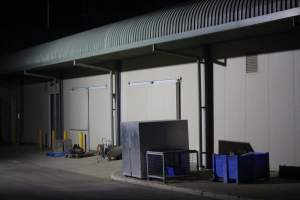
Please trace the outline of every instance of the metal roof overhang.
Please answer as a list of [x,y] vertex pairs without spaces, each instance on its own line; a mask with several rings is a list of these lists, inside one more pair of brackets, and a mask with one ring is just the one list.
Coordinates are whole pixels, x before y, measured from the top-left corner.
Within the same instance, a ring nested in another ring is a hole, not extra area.
[[[122,70],[128,70],[189,62],[192,60],[160,55],[152,55],[152,45],[156,44],[159,48],[188,53],[201,56],[202,46],[211,45],[212,53],[215,58],[229,57],[254,53],[289,49],[300,48],[299,31],[298,23],[300,14],[300,0],[257,1],[263,3],[243,8],[253,1],[248,0],[230,1],[204,0],[155,13],[127,20],[81,33],[31,48],[5,58],[0,61],[0,74],[4,75],[17,73],[26,70],[42,73],[52,74],[61,78],[70,78],[95,74],[94,71],[78,68],[74,69],[72,64],[74,60],[78,62],[101,65],[113,69],[122,62]],[[271,12],[266,8],[265,12],[270,14],[263,14],[259,6],[270,5],[265,3],[279,2],[295,2],[289,9]],[[240,2],[235,6],[236,10],[230,10],[228,2]],[[213,10],[209,12],[209,8],[221,6],[220,12]],[[247,9],[258,15],[252,17],[249,11],[247,19]],[[213,18],[220,15],[219,19]],[[146,22],[151,24],[146,27]],[[169,21],[173,19],[178,22]],[[186,15],[190,16],[182,19]],[[159,28],[157,24],[162,24]],[[254,8],[258,9],[257,13]]]

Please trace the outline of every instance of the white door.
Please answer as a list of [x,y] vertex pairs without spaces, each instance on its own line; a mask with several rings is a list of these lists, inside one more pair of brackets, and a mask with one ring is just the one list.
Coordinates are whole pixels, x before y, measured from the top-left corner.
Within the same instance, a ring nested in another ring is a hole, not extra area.
[[97,144],[101,143],[102,138],[104,138],[108,140],[111,140],[111,111],[110,92],[109,88],[105,87],[106,88],[100,88],[90,89],[90,99],[89,97],[90,105],[90,147],[92,150],[96,150],[97,146]]
[[81,131],[85,134],[87,139],[86,143],[88,144],[88,137],[89,139],[88,132],[88,89],[82,88],[78,89],[70,90],[69,107],[70,127],[70,137],[72,140],[73,144],[79,144],[78,135]]

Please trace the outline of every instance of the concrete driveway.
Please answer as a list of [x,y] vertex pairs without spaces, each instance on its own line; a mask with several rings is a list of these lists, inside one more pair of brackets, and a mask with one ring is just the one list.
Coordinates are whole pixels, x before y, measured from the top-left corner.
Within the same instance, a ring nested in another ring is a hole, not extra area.
[[39,153],[35,148],[29,147],[7,147],[0,147],[0,200],[23,199],[66,199],[75,200],[79,199],[83,200],[92,199],[162,199],[208,199],[172,191],[163,190],[134,185],[129,183],[115,182],[109,179],[112,171],[116,168],[120,168],[120,162],[109,162],[105,161],[97,165],[95,157],[84,159],[48,158],[41,152]]

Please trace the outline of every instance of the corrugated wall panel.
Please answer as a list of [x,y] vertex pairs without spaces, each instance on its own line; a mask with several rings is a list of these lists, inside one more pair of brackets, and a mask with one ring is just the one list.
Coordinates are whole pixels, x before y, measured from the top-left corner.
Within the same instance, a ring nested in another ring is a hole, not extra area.
[[300,165],[300,147],[299,143],[300,139],[300,100],[300,50],[294,52],[294,66],[295,64],[294,76],[295,84],[294,82],[295,100],[294,99],[295,107],[295,123],[296,121],[295,128],[295,133],[296,135],[295,140],[296,144],[295,147],[296,159],[295,159],[297,164]]
[[278,170],[278,165],[300,165],[299,143],[300,139],[300,71],[300,49],[294,51],[290,51],[273,53],[258,55],[258,71],[254,73],[245,73],[246,66],[245,57],[233,58],[228,60],[226,69],[214,64],[214,92],[215,96],[214,100],[215,138],[215,152],[218,152],[218,140],[222,139],[236,141],[250,142],[255,151],[261,151],[270,152],[270,161],[272,170]]

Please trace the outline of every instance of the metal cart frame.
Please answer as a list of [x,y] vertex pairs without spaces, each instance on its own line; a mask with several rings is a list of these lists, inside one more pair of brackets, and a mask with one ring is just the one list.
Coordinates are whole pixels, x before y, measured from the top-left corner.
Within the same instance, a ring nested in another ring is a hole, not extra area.
[[[167,179],[172,179],[181,177],[185,177],[188,175],[175,175],[171,177],[165,175],[167,174],[165,172],[166,168],[165,163],[165,159],[168,154],[180,154],[178,153],[192,154],[192,153],[196,154],[196,172],[199,172],[199,155],[198,151],[194,150],[157,150],[154,150],[150,151],[146,151],[146,161],[147,175],[147,179],[149,182],[150,178],[161,179],[165,184]],[[149,155],[154,155],[163,157],[162,158],[162,176],[157,175],[153,175],[149,174]]]

